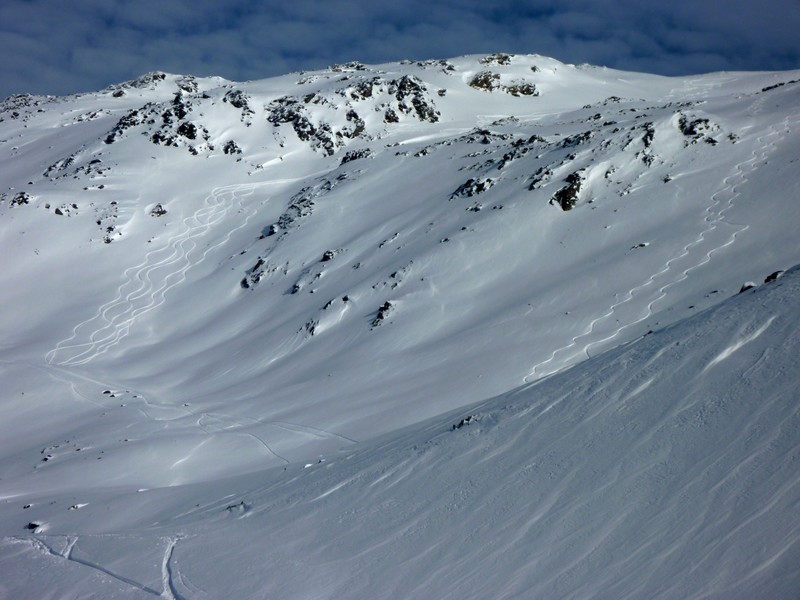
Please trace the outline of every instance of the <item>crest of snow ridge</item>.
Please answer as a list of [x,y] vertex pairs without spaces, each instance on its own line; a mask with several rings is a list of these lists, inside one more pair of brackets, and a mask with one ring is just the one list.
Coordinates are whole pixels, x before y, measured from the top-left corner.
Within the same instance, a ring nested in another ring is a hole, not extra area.
[[[355,63],[335,65],[326,71],[300,74],[297,93],[266,96],[227,81],[215,87],[193,77],[151,73],[106,90],[112,98],[126,98],[141,89],[170,97],[165,101],[152,101],[127,111],[99,141],[98,148],[84,147],[50,165],[42,174],[48,178],[104,178],[114,165],[104,155],[110,146],[136,134],[154,145],[184,149],[193,155],[220,154],[247,161],[249,149],[236,132],[263,131],[263,139],[279,150],[287,144],[303,144],[324,157],[343,151],[340,166],[373,156],[380,150],[362,146],[391,132],[393,125],[407,121],[435,129],[443,114],[435,99],[445,97],[447,90],[424,81],[426,69],[451,77],[458,69],[448,61],[403,62],[407,72],[390,74]],[[565,212],[609,193],[627,195],[634,180],[647,177],[651,166],[663,166],[658,179],[668,184],[671,175],[662,173],[672,158],[663,140],[680,139],[683,146],[710,147],[719,144],[721,128],[689,102],[658,105],[612,96],[601,102],[586,105],[561,124],[560,133],[542,135],[538,126],[510,115],[483,127],[430,144],[414,146],[415,151],[395,150],[395,155],[419,158],[445,151],[473,161],[457,169],[470,171],[445,199],[472,201],[464,210],[480,212],[494,190],[515,186],[534,193]],[[505,71],[514,56],[495,53],[477,61],[477,74],[462,81],[482,93],[498,91],[519,98],[518,103],[537,102],[536,66],[525,67],[532,75],[520,78],[520,69]],[[278,220],[266,227],[264,237],[285,232],[313,212],[314,200],[359,173],[351,170],[338,172],[317,182],[307,182],[286,200],[286,209]],[[34,191],[0,196],[11,207],[39,204],[59,216],[78,214],[80,203],[62,206],[41,202]],[[13,97],[5,101],[3,117],[28,119],[43,104],[64,99]],[[94,202],[98,225],[107,244],[121,234],[114,222],[118,207]],[[242,287],[254,287],[269,266],[260,259],[241,279]],[[80,115],[76,122],[109,117],[103,109]],[[737,134],[729,132],[726,139],[735,143]],[[103,190],[103,183],[83,188]],[[453,87],[463,84],[461,79],[453,78]],[[358,140],[355,150],[346,148]]]
[[[133,129],[146,136],[153,144],[176,147],[185,147],[193,154],[214,152],[219,146],[224,154],[242,154],[242,149],[234,138],[218,142],[215,133],[203,121],[203,114],[212,104],[228,105],[246,127],[257,125],[275,128],[290,127],[298,139],[324,155],[330,155],[356,138],[370,138],[367,121],[374,122],[378,112],[383,124],[398,123],[405,118],[413,118],[423,122],[435,123],[441,116],[427,87],[418,77],[408,74],[392,78],[377,74],[356,63],[344,66],[336,66],[323,75],[304,76],[297,84],[306,87],[321,80],[338,84],[332,91],[329,87],[296,95],[284,95],[266,102],[254,100],[246,91],[229,85],[213,90],[199,92],[195,78],[185,77],[178,81],[178,89],[169,102],[148,103],[125,114],[105,137],[105,144],[113,144]],[[144,78],[142,85],[150,85],[161,80],[155,74]]]

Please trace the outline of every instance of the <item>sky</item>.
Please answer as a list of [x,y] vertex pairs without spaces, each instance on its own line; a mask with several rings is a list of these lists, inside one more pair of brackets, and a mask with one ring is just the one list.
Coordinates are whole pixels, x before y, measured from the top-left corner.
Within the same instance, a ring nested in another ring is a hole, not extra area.
[[354,60],[370,64],[409,59],[443,58],[496,51],[544,54],[568,63],[588,63],[622,69],[674,75],[724,70],[779,70],[800,68],[800,0],[672,0],[668,2],[644,2],[640,0],[409,0],[379,3],[374,0],[265,0],[71,0],[4,0],[0,9],[0,98],[16,93],[59,94],[97,90],[153,70],[196,75],[217,75],[233,80],[252,80]]

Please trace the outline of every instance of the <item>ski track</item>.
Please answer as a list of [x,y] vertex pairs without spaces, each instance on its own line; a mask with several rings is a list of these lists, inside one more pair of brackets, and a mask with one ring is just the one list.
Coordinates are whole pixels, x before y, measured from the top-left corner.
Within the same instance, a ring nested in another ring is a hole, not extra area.
[[[236,428],[242,429],[248,426],[233,418],[225,415],[210,413],[202,413],[195,423],[203,432],[209,435],[213,433],[225,432],[248,436],[253,438],[266,448],[271,454],[282,461],[286,464],[290,464],[290,461],[278,453],[264,440],[259,436],[250,432],[244,431],[228,431],[229,429]],[[230,420],[232,424],[227,427],[223,424],[219,425],[219,429],[210,429],[211,426],[203,423],[204,417],[215,418],[223,417]],[[258,422],[255,418],[250,420]]]
[[[183,230],[172,236],[163,247],[148,252],[141,263],[125,270],[125,282],[120,285],[114,298],[100,307],[93,317],[75,326],[70,337],[60,342],[45,357],[46,363],[67,366],[83,365],[110,349],[128,334],[136,318],[163,304],[167,292],[186,279],[186,273],[196,262],[202,262],[210,251],[227,242],[235,231],[246,226],[255,211],[251,210],[246,219],[219,241],[205,248],[198,261],[192,260],[191,253],[198,246],[195,240],[208,232],[212,226],[227,216],[234,202],[252,194],[255,188],[263,183],[233,185],[216,188],[205,198],[205,206],[183,220]],[[89,340],[76,343],[80,338]]]
[[[769,131],[756,138],[757,146],[748,159],[737,164],[731,173],[723,181],[723,186],[711,196],[712,203],[706,208],[703,222],[707,225],[694,240],[685,245],[680,254],[668,260],[662,269],[652,275],[644,282],[627,291],[622,300],[611,305],[605,313],[592,320],[584,332],[572,338],[570,343],[554,351],[548,359],[533,366],[529,374],[523,378],[523,384],[551,374],[575,363],[579,357],[590,358],[590,348],[610,341],[618,337],[624,330],[644,321],[654,315],[654,306],[667,296],[667,290],[688,278],[690,272],[699,268],[711,261],[713,255],[734,243],[738,235],[747,230],[750,226],[735,224],[725,220],[725,213],[733,207],[735,199],[739,197],[737,189],[747,182],[747,173],[752,172],[756,164],[766,159],[786,133],[791,130],[788,115],[779,126],[771,125]],[[628,308],[632,311],[640,311],[641,303],[630,303],[644,290],[650,287],[661,277],[675,271],[676,264],[685,259],[692,259],[690,265],[681,271],[677,277],[659,287],[642,312],[629,321],[619,318],[622,308]],[[696,262],[693,258],[720,225],[732,226],[735,230],[725,238],[724,242],[713,246]],[[615,317],[618,323],[624,323],[603,337],[598,325]],[[753,112],[757,113],[764,100],[760,98],[753,104]]]
[[[282,421],[268,421],[251,417],[235,417],[220,413],[214,413],[202,412],[196,422],[197,426],[206,433],[210,434],[216,431],[225,431],[229,429],[243,429],[260,425],[274,427],[286,431],[308,435],[321,439],[338,439],[350,444],[358,444],[356,440],[337,433],[315,427]],[[278,453],[261,437],[250,431],[235,432],[253,437],[258,441],[272,454],[287,464],[291,462]],[[204,423],[205,418],[221,421],[217,429],[213,429],[213,425]],[[224,420],[230,422],[230,426],[225,426]]]
[[[65,545],[61,551],[56,550],[42,538],[38,537],[23,538],[16,536],[5,539],[26,543],[41,551],[42,553],[93,569],[113,579],[152,595],[169,600],[183,600],[189,597],[205,596],[205,591],[192,585],[179,572],[173,558],[175,549],[182,536],[168,538],[161,565],[162,592],[112,571],[101,564],[73,556],[73,551],[80,537],[62,536],[54,536],[57,538],[64,537]],[[191,594],[187,597],[184,593]]]
[[[72,538],[68,536],[55,536],[58,537],[65,537],[66,544],[64,549],[59,552],[55,550],[47,543],[39,537],[24,538],[16,536],[13,536],[5,539],[27,543],[47,555],[62,559],[97,571],[115,580],[157,597],[163,597],[172,598],[172,600],[182,600],[182,598],[173,596],[169,596],[141,583],[112,571],[100,564],[73,556],[73,550],[79,539],[79,535]],[[170,556],[173,548],[168,548]]]
[[169,539],[167,546],[165,550],[162,562],[162,579],[163,591],[161,596],[169,600],[183,600],[183,596],[178,593],[175,584],[175,569],[172,565],[172,559],[176,545],[180,539],[179,537]]

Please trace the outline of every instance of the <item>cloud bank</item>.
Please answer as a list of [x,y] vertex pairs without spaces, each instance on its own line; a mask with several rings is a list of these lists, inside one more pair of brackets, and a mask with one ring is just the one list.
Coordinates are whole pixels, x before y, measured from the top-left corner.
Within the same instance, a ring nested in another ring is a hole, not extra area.
[[256,79],[303,69],[323,68],[333,63],[354,60],[371,63],[501,51],[545,54],[570,63],[585,63],[672,75],[724,70],[772,70],[800,68],[800,3],[796,0],[765,0],[761,3],[739,0],[674,0],[668,4],[632,0],[548,0],[528,1],[442,0],[406,0],[401,3],[380,3],[364,0],[317,1],[197,0],[5,0],[0,9],[0,98],[15,93],[60,94],[92,90],[154,70],[201,75],[218,75],[234,80]]

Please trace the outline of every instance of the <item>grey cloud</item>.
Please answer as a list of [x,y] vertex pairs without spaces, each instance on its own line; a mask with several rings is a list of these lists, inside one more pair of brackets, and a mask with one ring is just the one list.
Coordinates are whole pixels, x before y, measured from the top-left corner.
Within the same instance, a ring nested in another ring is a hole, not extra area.
[[784,69],[800,67],[800,47],[795,40],[800,24],[800,4],[795,0],[765,0],[758,4],[741,0],[675,0],[669,3],[644,3],[639,0],[496,0],[453,0],[382,3],[354,0],[321,3],[317,0],[272,1],[230,0],[223,4],[215,0],[73,0],[6,0],[0,8],[0,96],[23,92],[60,94],[95,89],[156,69],[238,79],[253,79],[350,60],[372,63],[405,59],[436,58],[494,51],[547,54],[566,62],[603,64],[610,67],[670,74],[694,73],[715,70]]

